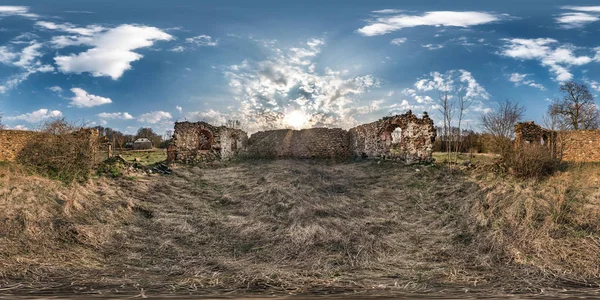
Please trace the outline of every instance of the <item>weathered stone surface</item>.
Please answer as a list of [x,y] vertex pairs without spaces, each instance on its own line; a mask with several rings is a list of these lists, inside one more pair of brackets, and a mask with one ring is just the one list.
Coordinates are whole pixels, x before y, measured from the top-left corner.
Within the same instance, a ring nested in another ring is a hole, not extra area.
[[[399,159],[408,162],[427,162],[432,160],[433,145],[436,135],[436,131],[433,122],[425,112],[421,119],[416,116],[409,110],[406,114],[383,118],[378,121],[358,126],[349,130],[350,134],[351,148],[355,156],[360,156],[374,158],[386,158]],[[393,141],[392,134],[398,128],[402,129],[398,141]]]
[[30,140],[42,133],[32,131],[10,130],[0,130],[0,161],[14,161],[16,158],[19,152],[21,152]]
[[[34,131],[8,130],[0,130],[0,161],[15,161],[18,155],[28,144],[31,140],[47,133],[43,133]],[[99,137],[98,131],[94,129],[82,129],[72,134],[81,138],[89,140],[91,150],[95,152],[99,150],[98,135]]]
[[533,143],[542,144],[549,148],[557,158],[560,158],[565,161],[582,162],[596,162],[600,161],[600,130],[568,130],[554,131],[545,129],[531,121],[532,122],[523,122],[515,124],[515,143],[517,146],[523,143]]
[[[317,128],[298,130],[285,129],[256,132],[248,139],[246,133],[240,130],[223,127],[216,127],[204,122],[191,123],[187,122],[179,122],[175,124],[175,132],[172,145],[167,153],[171,161],[193,164],[234,157],[240,155],[251,158],[349,158],[355,156],[370,158],[389,158],[401,160],[408,162],[427,162],[432,160],[433,143],[436,133],[433,122],[426,113],[420,119],[409,111],[405,114],[387,117],[375,122],[353,128],[348,131],[338,128]],[[393,141],[392,134],[396,128],[402,128],[402,133]]]
[[175,122],[172,146],[169,150],[172,153],[167,156],[175,161],[190,164],[195,164],[225,159],[229,159],[237,155],[240,151],[244,151],[247,145],[247,135],[244,131],[223,126],[217,127],[204,122]]
[[337,128],[311,128],[313,129],[294,130],[286,129],[257,132],[251,136],[248,142],[248,147],[246,155],[250,157],[275,158],[345,158],[350,155],[349,142],[349,133],[343,129]]

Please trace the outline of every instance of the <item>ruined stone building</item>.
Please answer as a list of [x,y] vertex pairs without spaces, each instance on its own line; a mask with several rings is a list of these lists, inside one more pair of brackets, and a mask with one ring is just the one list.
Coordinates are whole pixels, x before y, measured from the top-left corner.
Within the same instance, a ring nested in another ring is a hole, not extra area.
[[562,130],[556,131],[545,129],[531,121],[532,122],[523,122],[515,124],[515,142],[517,146],[526,143],[530,144],[532,143],[544,145],[549,148],[554,156],[565,161],[582,162],[595,162],[600,161],[600,130]]
[[190,164],[194,164],[224,159],[228,159],[239,154],[239,152],[246,149],[248,139],[246,132],[238,129],[229,128],[224,126],[217,127],[204,122],[175,122],[174,133],[172,143],[169,148],[168,159],[172,161],[180,162]]
[[175,131],[172,144],[169,150],[169,160],[191,164],[231,158],[237,156],[253,158],[346,158],[355,157],[397,159],[408,162],[428,162],[432,160],[433,144],[436,134],[433,122],[426,113],[420,119],[409,110],[406,114],[387,117],[375,122],[358,126],[349,130],[337,128],[315,128],[299,130],[284,129],[256,132],[248,138],[246,133],[238,129],[228,128],[224,126],[216,127],[204,122],[179,122],[175,124]]
[[433,144],[436,136],[436,132],[433,121],[426,112],[419,118],[409,111],[407,113],[390,117],[386,117],[374,122],[358,126],[349,130],[350,134],[350,146],[355,156],[372,157],[397,158],[409,162],[432,161]]

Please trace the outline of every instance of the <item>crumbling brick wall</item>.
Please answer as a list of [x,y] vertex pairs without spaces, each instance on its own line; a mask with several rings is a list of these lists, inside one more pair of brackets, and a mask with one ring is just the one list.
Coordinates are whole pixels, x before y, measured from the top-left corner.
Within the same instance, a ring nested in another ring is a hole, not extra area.
[[600,162],[600,130],[571,130],[569,131],[558,131],[559,150],[562,156],[562,159],[566,161],[581,162]]
[[169,158],[175,161],[190,164],[195,164],[225,159],[229,159],[235,156],[246,148],[248,139],[246,132],[238,129],[229,128],[224,126],[217,127],[204,122],[176,122],[175,124],[172,145],[170,148],[170,153]]
[[34,138],[42,133],[32,131],[10,130],[0,130],[0,161],[15,161],[17,156],[33,138]]
[[[425,111],[423,118],[419,118],[409,110],[406,114],[386,117],[374,122],[358,126],[349,130],[350,134],[350,146],[355,156],[375,158],[388,158],[397,159],[409,162],[427,162],[432,160],[433,144],[436,136],[436,132],[433,121]],[[392,134],[398,134],[395,141]],[[397,128],[400,128],[400,132],[395,133]]]
[[286,157],[295,158],[345,158],[350,155],[349,142],[349,135],[347,131],[339,128],[311,128],[313,129],[294,130],[286,129],[257,132],[250,137],[246,154],[250,157],[273,158],[282,158]]
[[582,162],[596,162],[600,161],[600,130],[568,130],[554,131],[545,129],[531,121],[532,122],[520,122],[515,125],[515,143],[517,146],[523,143],[531,143],[542,144],[549,148],[553,153],[555,157],[560,158],[565,161]]

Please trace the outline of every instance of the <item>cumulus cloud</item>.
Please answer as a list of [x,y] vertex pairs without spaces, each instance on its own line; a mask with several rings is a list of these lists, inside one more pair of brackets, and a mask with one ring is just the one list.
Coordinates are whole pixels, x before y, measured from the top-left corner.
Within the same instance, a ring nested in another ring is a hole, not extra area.
[[570,45],[562,45],[556,40],[548,38],[539,38],[537,39],[502,39],[506,43],[498,54],[508,57],[523,60],[536,60],[540,62],[542,66],[548,67],[550,71],[556,75],[556,80],[562,82],[570,80],[574,77],[569,70],[571,67],[584,65],[592,62],[595,58],[584,55],[578,57],[574,52],[580,49]]
[[154,111],[147,113],[143,114],[138,117],[138,121],[148,123],[155,124],[160,122],[164,120],[169,120],[173,118],[169,112],[159,111]]
[[133,51],[137,49],[150,47],[157,41],[167,41],[173,39],[171,35],[155,27],[124,24],[112,29],[98,27],[76,28],[69,24],[58,24],[50,23],[53,25],[45,24],[45,28],[60,31],[75,32],[79,35],[72,36],[58,36],[53,38],[52,43],[58,48],[74,45],[83,45],[93,47],[89,50],[77,54],[59,55],[54,58],[59,70],[64,73],[90,73],[93,77],[108,76],[115,80],[121,77],[125,71],[131,69],[131,63],[142,58],[141,54]]
[[561,27],[566,29],[581,28],[590,23],[596,22],[600,20],[600,6],[563,6],[561,9],[573,11],[560,14],[555,20]]
[[379,86],[379,80],[371,75],[350,75],[349,70],[334,70],[327,68],[317,73],[314,60],[320,53],[326,42],[322,39],[311,39],[301,45],[283,49],[273,46],[271,58],[261,61],[255,61],[245,60],[239,64],[229,66],[225,73],[237,101],[236,107],[239,111],[234,112],[231,118],[241,120],[249,132],[271,128],[279,128],[287,126],[284,121],[286,114],[300,112],[307,117],[306,127],[322,126],[327,127],[349,127],[356,123],[355,116],[358,97],[370,89]]
[[[412,99],[412,101],[406,101],[406,99],[397,105],[397,109],[404,109],[421,110],[428,111],[433,114],[438,113],[441,108],[438,99],[441,93],[448,92],[449,98],[454,100],[457,96],[461,96],[470,103],[466,109],[463,121],[470,121],[475,120],[480,113],[489,111],[488,102],[491,96],[487,91],[475,78],[470,71],[459,69],[457,70],[450,70],[444,73],[438,72],[431,72],[421,77],[414,83],[413,88],[403,90],[402,93]],[[395,112],[400,114],[400,111]]]
[[182,107],[180,106],[176,106],[177,111],[180,113],[182,113]]
[[433,11],[418,15],[399,14],[378,16],[368,21],[369,25],[363,27],[358,30],[359,33],[366,36],[372,36],[381,35],[407,28],[421,26],[434,26],[468,27],[486,24],[501,20],[501,16],[485,12],[469,11],[460,12],[458,11]]
[[190,112],[186,114],[186,119],[193,121],[203,121],[215,125],[221,125],[226,124],[227,120],[233,117],[230,115],[219,112],[212,109],[207,110],[209,111],[202,111]]
[[84,90],[80,88],[72,88],[71,91],[75,94],[71,99],[70,104],[80,108],[87,107],[92,107],[112,103],[112,99],[94,95],[88,93]]
[[509,75],[509,81],[514,83],[515,85],[516,86],[525,85],[536,88],[540,90],[544,91],[547,89],[542,85],[537,83],[533,80],[526,78],[532,74],[529,74],[513,73]]
[[126,112],[122,112],[108,113],[105,112],[97,114],[97,116],[103,119],[113,119],[130,120],[134,118],[132,115]]
[[29,113],[27,113],[15,116],[7,116],[6,119],[9,120],[18,120],[25,121],[31,123],[35,123],[52,118],[57,118],[62,116],[62,112],[58,110],[49,110],[45,108],[40,109]]
[[403,38],[405,37],[401,38],[396,38],[390,41],[391,44],[396,45],[400,45],[406,42],[407,40],[407,38]]

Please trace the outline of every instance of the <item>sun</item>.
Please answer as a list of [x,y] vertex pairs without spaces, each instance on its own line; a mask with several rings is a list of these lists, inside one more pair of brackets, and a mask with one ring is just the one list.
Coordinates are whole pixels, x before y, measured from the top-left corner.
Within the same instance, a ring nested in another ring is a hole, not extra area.
[[286,124],[296,129],[300,129],[305,127],[308,124],[310,116],[302,111],[298,110],[296,110],[285,114],[284,120]]

